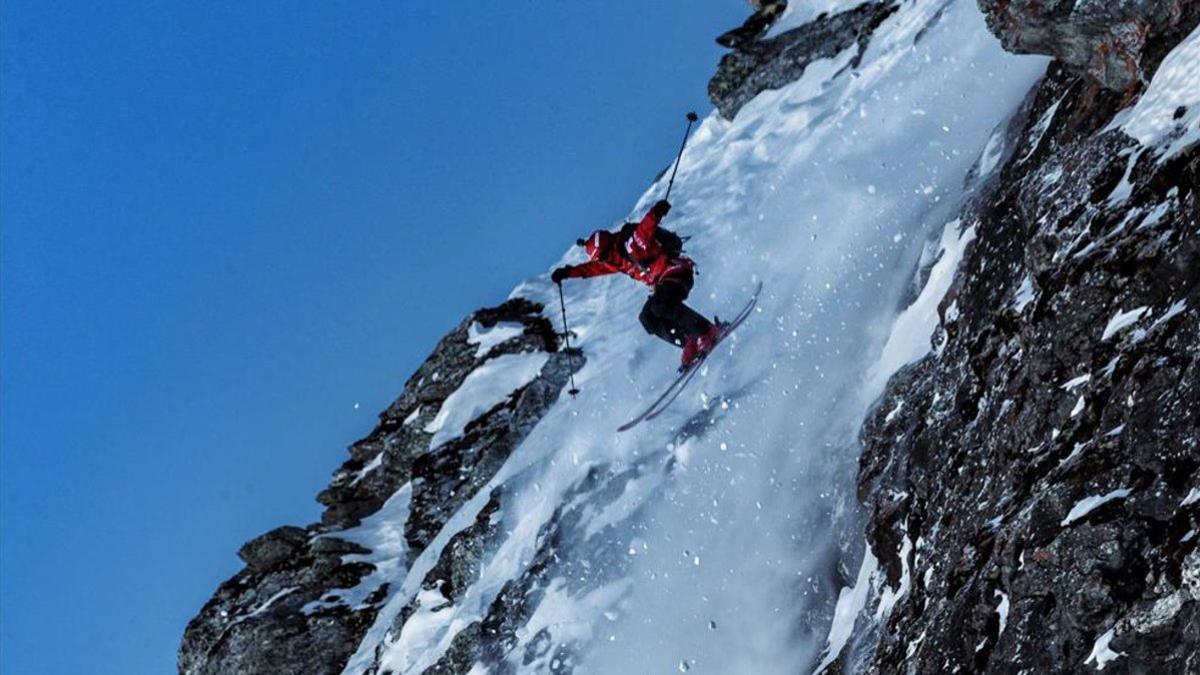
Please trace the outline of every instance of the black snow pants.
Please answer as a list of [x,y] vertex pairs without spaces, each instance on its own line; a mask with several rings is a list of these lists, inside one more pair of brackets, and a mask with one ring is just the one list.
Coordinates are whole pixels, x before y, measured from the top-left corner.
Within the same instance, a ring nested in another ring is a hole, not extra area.
[[641,311],[639,318],[641,323],[647,332],[675,345],[683,346],[688,339],[702,335],[711,329],[712,324],[704,317],[684,303],[694,285],[694,274],[690,269],[685,272],[674,274],[670,277],[659,282]]

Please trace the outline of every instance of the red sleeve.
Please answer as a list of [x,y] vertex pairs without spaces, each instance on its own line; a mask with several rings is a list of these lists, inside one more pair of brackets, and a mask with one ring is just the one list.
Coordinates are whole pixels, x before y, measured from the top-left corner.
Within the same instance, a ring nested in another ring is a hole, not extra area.
[[577,266],[572,266],[567,273],[567,278],[590,278],[614,273],[619,271],[609,265],[600,261],[591,261]]
[[654,237],[655,231],[661,219],[652,208],[644,217],[638,225],[634,233],[634,238],[636,246],[643,250],[648,249],[654,241]]

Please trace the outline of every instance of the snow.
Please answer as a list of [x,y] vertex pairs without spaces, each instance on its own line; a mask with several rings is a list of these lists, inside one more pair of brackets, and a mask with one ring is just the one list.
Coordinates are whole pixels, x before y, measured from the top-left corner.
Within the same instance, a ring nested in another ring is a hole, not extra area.
[[1200,487],[1191,489],[1180,505],[1181,507],[1190,505],[1197,502],[1200,502]]
[[513,392],[528,384],[538,375],[548,359],[548,355],[541,351],[502,355],[483,364],[470,373],[460,386],[445,401],[437,414],[425,428],[426,432],[434,434],[429,447],[434,449],[462,434],[467,424],[505,399]]
[[[544,629],[554,628],[557,640],[581,640],[591,637],[595,628],[587,619],[592,608],[612,605],[624,592],[627,584],[619,582],[611,586],[601,587],[577,597],[568,591],[566,582],[562,578],[553,580],[533,614],[526,623],[525,629],[531,637]],[[541,663],[535,662],[521,665],[524,672],[552,672],[548,662],[554,655],[554,650],[548,650]]]
[[1122,151],[1119,155],[1127,158],[1125,170],[1121,179],[1112,190],[1106,200],[1110,208],[1125,203],[1132,195],[1133,187],[1133,173],[1144,151],[1144,147],[1139,149]]
[[[760,307],[669,410],[656,420],[619,435],[614,430],[661,391],[677,363],[678,349],[647,337],[637,320],[647,290],[618,276],[563,284],[573,329],[588,360],[576,377],[579,398],[561,396],[492,478],[457,511],[408,567],[395,567],[387,600],[345,671],[359,675],[378,657],[383,670],[409,674],[442,657],[460,630],[481,619],[506,584],[548,554],[542,599],[533,611],[553,642],[581,642],[580,660],[588,672],[671,672],[685,659],[694,672],[802,672],[847,648],[856,621],[870,622],[876,611],[877,564],[868,552],[855,585],[845,590],[827,584],[824,572],[840,562],[839,535],[856,526],[854,477],[860,425],[894,370],[929,353],[941,303],[975,230],[955,221],[965,179],[991,138],[1044,71],[1047,59],[1008,55],[989,32],[973,0],[911,0],[882,24],[857,67],[850,65],[858,47],[810,65],[798,82],[756,96],[731,122],[711,114],[698,125],[679,165],[667,227],[692,238],[687,249],[701,270],[691,302],[702,313],[725,315],[741,306],[758,278],[765,282]],[[478,577],[437,612],[418,610],[417,623],[392,630],[393,621],[423,592],[422,583],[454,535],[472,524],[496,487],[502,489],[494,541],[480,553]],[[538,361],[503,370],[503,359],[536,358],[517,354],[485,362],[445,403],[430,426],[435,448],[540,370]],[[512,294],[557,309],[558,288],[543,275],[519,285]],[[666,175],[629,210],[612,218],[639,217],[666,190]],[[926,281],[913,289],[914,270],[928,241],[938,253]],[[537,634],[522,629],[513,646],[514,670]],[[829,630],[803,622],[838,605]],[[801,13],[851,2],[790,3]],[[579,248],[571,248],[561,262],[581,262]]]
[[468,343],[478,345],[475,356],[482,359],[492,348],[509,340],[521,336],[524,332],[525,326],[518,322],[498,322],[491,327],[484,327],[477,321],[471,323],[468,329]]
[[1028,274],[1026,274],[1017,290],[1012,306],[1015,311],[1019,313],[1035,299],[1034,291],[1032,279]]
[[1131,493],[1129,489],[1121,488],[1101,496],[1092,496],[1079,500],[1060,524],[1065,527],[1082,518],[1092,511],[1101,506],[1112,501],[1128,497]]
[[1089,656],[1085,661],[1085,664],[1094,663],[1097,670],[1102,670],[1112,661],[1124,655],[1124,653],[1114,651],[1110,648],[1110,644],[1115,635],[1115,628],[1110,628],[1096,640]]
[[995,597],[1001,598],[996,610],[999,616],[999,630],[998,635],[1003,635],[1006,628],[1010,607],[1009,596],[998,590],[994,592]]
[[1091,373],[1076,377],[1062,385],[1061,388],[1069,392],[1091,381]]
[[977,178],[983,178],[990,175],[999,165],[1004,153],[1004,141],[1005,133],[1003,128],[997,128],[989,139],[987,144],[982,152],[976,172]]
[[913,545],[906,532],[898,554],[902,567],[900,582],[896,589],[884,586],[880,592],[880,597],[874,617],[877,622],[885,621],[892,611],[896,602],[900,600],[911,589],[911,572],[909,562],[909,558]]
[[1118,312],[1107,324],[1102,334],[1101,341],[1107,340],[1126,328],[1135,324],[1149,312],[1149,308],[1144,306],[1124,312]]
[[1187,300],[1180,300],[1173,303],[1162,316],[1156,319],[1152,324],[1149,330],[1153,330],[1169,321],[1176,316],[1183,313],[1187,307]]
[[835,662],[851,635],[858,617],[865,607],[873,577],[878,569],[878,561],[867,547],[854,586],[842,589],[839,594],[827,640],[823,659],[814,670],[814,675],[818,675]]
[[[1200,140],[1200,66],[1200,28],[1197,28],[1164,59],[1146,91],[1131,110],[1122,119],[1121,129],[1144,146],[1151,147],[1169,143],[1163,153],[1163,159],[1170,158]],[[1186,111],[1180,118],[1175,117],[1181,108]]]
[[1020,160],[1022,162],[1028,161],[1033,155],[1039,146],[1044,135],[1049,130],[1058,110],[1066,95],[1066,94],[1048,108],[1030,132],[1030,138],[1029,145],[1025,153]]
[[1070,417],[1075,417],[1079,415],[1085,408],[1086,402],[1084,396],[1080,396],[1077,401],[1070,413]]
[[294,586],[284,588],[276,593],[263,603],[254,609],[244,617],[246,619],[260,616],[279,600],[298,589]]
[[960,232],[960,222],[956,220],[944,226],[940,246],[940,257],[931,270],[926,284],[918,298],[897,317],[880,357],[871,376],[872,388],[881,390],[889,378],[902,367],[923,357],[932,350],[931,337],[938,324],[938,308],[951,284],[967,246],[975,237],[975,226]]
[[852,9],[862,3],[862,0],[806,0],[802,2],[789,2],[784,12],[771,27],[766,34],[767,38],[773,37],[812,21],[822,14],[832,15]]
[[404,527],[407,521],[411,504],[412,486],[408,483],[390,497],[378,511],[364,519],[357,527],[321,536],[344,540],[368,548],[370,553],[345,555],[342,559],[343,563],[366,562],[374,566],[374,571],[368,574],[354,587],[330,591],[322,598],[307,604],[302,610],[307,614],[319,608],[340,605],[357,608],[384,583],[394,584],[395,579],[403,576],[406,571],[407,542],[404,536]]
[[419,406],[415,409],[403,420],[402,425],[404,426],[408,426],[415,422],[419,416],[423,406]]
[[382,463],[384,453],[381,451],[361,469],[357,472],[350,484],[352,486],[356,485],[369,474],[380,467]]

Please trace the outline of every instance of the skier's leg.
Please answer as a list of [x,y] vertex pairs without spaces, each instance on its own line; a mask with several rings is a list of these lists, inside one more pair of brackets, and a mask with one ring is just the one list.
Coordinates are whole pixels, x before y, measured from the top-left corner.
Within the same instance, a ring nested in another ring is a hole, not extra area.
[[642,310],[642,322],[649,332],[677,346],[683,346],[688,339],[702,335],[710,329],[712,325],[708,320],[684,303],[689,294],[693,284],[693,276],[689,273],[661,281]]
[[644,305],[639,316],[640,323],[648,333],[673,344],[682,344],[676,342],[667,324],[662,315],[665,302],[664,297],[657,288]]
[[687,305],[681,302],[673,308],[673,316],[671,320],[676,330],[683,335],[685,339],[702,336],[712,328],[712,323],[707,319]]
[[688,297],[694,285],[694,273],[690,270],[686,270],[663,281],[662,285],[679,288],[678,295],[669,295],[667,299],[673,302],[665,309],[668,323],[679,333],[683,335],[685,340],[705,334],[711,329],[713,323],[684,303]]

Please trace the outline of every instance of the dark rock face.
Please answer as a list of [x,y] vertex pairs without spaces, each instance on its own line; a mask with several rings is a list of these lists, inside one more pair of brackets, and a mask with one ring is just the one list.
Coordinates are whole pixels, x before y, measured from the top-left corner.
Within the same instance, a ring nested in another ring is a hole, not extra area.
[[[810,63],[816,60],[835,56],[844,50],[856,45],[861,56],[874,29],[896,10],[897,4],[891,0],[882,0],[877,2],[867,2],[853,9],[830,16],[826,16],[766,40],[756,39],[771,23],[756,19],[761,13],[755,14],[743,27],[722,36],[723,43],[737,49],[721,58],[717,72],[709,82],[708,95],[723,117],[733,119],[742,106],[763,91],[781,87],[798,79]],[[776,14],[771,14],[770,21],[774,20]]]
[[[976,239],[940,309],[944,327],[935,338],[936,353],[898,373],[864,427],[858,491],[869,512],[868,540],[900,599],[879,634],[869,672],[969,672],[1010,673],[1090,672],[1108,657],[1106,672],[1200,673],[1200,553],[1196,549],[1200,506],[1191,490],[1200,486],[1200,153],[1195,145],[1169,159],[1108,127],[1122,98],[1061,66],[1054,66],[1009,126],[1001,167],[962,215],[963,227],[977,227]],[[1077,3],[1083,7],[1132,3]]]
[[306,546],[308,535],[304,529],[292,526],[283,526],[262,535],[246,543],[238,552],[239,557],[250,567],[258,571],[266,571],[276,567],[297,556]]
[[[557,399],[571,372],[584,364],[581,354],[560,351],[556,332],[538,304],[516,298],[500,306],[476,312],[448,334],[406,384],[403,394],[381,415],[379,424],[370,435],[350,447],[350,459],[335,473],[331,485],[318,498],[327,508],[320,523],[303,528],[282,526],[246,543],[238,553],[248,566],[223,585],[187,627],[179,655],[180,673],[340,673],[389,595],[389,583],[380,581],[375,588],[360,589],[362,599],[351,604],[341,595],[363,583],[376,566],[361,559],[372,551],[337,536],[376,511],[406,483],[413,482],[412,503],[406,528],[408,562],[415,558],[453,511],[482,487]],[[475,369],[502,355],[544,351],[549,357],[538,376],[468,424],[461,438],[452,439],[438,450],[448,458],[436,459],[430,454],[432,435],[424,430],[446,400]],[[449,593],[470,575],[489,530],[488,516],[498,508],[500,494],[495,493],[476,527],[466,529],[444,550],[435,571]],[[472,323],[487,329],[504,321],[512,336],[485,349],[469,340]]]
[[988,25],[1010,51],[1054,56],[1077,71],[1086,73],[1108,89],[1120,92],[1138,90],[1146,83],[1165,54],[1200,22],[1200,4],[1192,0],[1131,0],[1096,2],[1083,2],[1076,0],[977,0],[987,17]]
[[719,36],[715,41],[720,45],[728,48],[740,50],[747,47],[761,36],[787,8],[787,2],[780,0],[770,0],[766,2],[752,2],[753,13],[742,25]]

